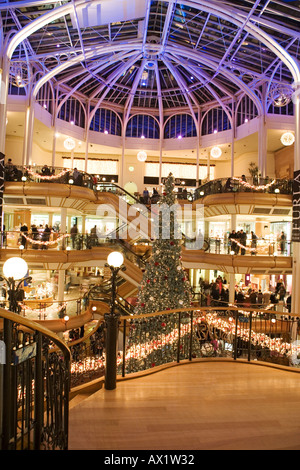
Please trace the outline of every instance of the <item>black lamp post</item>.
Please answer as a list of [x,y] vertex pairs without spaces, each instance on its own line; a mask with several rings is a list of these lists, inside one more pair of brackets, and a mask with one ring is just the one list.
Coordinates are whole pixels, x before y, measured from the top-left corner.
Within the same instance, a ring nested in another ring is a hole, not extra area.
[[16,257],[12,257],[5,262],[3,266],[3,271],[4,275],[0,276],[1,281],[5,280],[8,287],[9,310],[15,313],[18,313],[18,301],[23,299],[18,299],[18,295],[20,292],[20,288],[21,284],[25,281],[31,281],[31,277],[27,275],[28,270],[28,266],[26,262],[23,258]]
[[119,314],[115,312],[116,290],[116,280],[119,270],[125,271],[127,269],[123,266],[124,256],[119,252],[112,252],[108,257],[105,266],[110,268],[111,272],[112,291],[111,292],[111,304],[110,313],[105,315],[106,325],[106,356],[105,379],[105,389],[112,390],[116,388],[117,364],[117,346],[118,332]]

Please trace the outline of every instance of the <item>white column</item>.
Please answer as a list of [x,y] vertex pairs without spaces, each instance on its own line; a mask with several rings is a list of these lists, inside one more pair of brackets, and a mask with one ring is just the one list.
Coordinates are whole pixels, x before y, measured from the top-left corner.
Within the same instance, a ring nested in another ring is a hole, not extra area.
[[258,134],[258,164],[259,172],[263,178],[266,176],[267,164],[267,128],[265,120],[265,116],[262,116],[260,119]]
[[236,230],[237,219],[237,215],[235,214],[231,214],[231,231],[234,230]]
[[160,148],[159,165],[159,186],[158,191],[161,192],[162,186],[161,187],[162,179],[162,162],[163,144],[163,128],[161,125],[160,132]]
[[58,296],[57,300],[60,302],[63,302],[64,300],[64,296],[65,278],[65,270],[60,269],[58,272]]
[[87,174],[88,164],[88,144],[89,146],[88,138],[88,134],[87,132],[86,140],[85,155],[85,171]]
[[61,234],[67,233],[66,232],[66,226],[67,212],[67,208],[63,207],[61,209],[61,223],[60,228]]
[[[61,209],[61,216],[60,231],[61,235],[65,234],[66,233],[67,221],[66,222],[67,216],[67,208],[63,207]],[[62,243],[62,249],[66,248],[65,247],[65,240],[63,240]]]
[[210,181],[210,151],[208,151],[207,166],[207,180]]
[[32,144],[33,140],[34,118],[34,100],[30,98],[28,109],[27,108],[28,116],[27,129],[24,138],[26,141],[25,146],[26,150],[25,161],[25,165],[28,165],[32,163]]
[[196,172],[196,188],[199,187],[199,161],[200,147],[199,136],[197,139],[197,155]]
[[[295,241],[293,244],[293,252],[292,291],[291,295],[292,299],[291,312],[297,315],[300,315],[300,291],[299,287],[300,283],[300,242]],[[295,126],[295,133],[294,156],[294,171],[300,170],[300,83],[298,83],[295,88],[295,92],[293,98],[294,104]]]
[[234,304],[235,300],[235,281],[236,283],[235,277],[235,273],[230,273],[229,280],[229,302],[230,304]]
[[57,134],[56,129],[56,121],[55,121],[53,137],[52,150],[52,165],[53,169],[55,167],[56,147],[57,136],[55,135]]
[[234,177],[234,158],[235,140],[235,133],[234,128],[233,126],[232,133],[231,150],[231,177]]
[[0,69],[0,152],[5,153],[6,129],[7,107],[7,101],[9,77],[8,75],[9,69],[9,61],[2,59],[0,66],[2,65],[2,70]]
[[123,129],[122,146],[121,163],[119,171],[119,185],[122,187],[124,187],[124,180],[125,162],[125,143],[126,141],[125,128]]

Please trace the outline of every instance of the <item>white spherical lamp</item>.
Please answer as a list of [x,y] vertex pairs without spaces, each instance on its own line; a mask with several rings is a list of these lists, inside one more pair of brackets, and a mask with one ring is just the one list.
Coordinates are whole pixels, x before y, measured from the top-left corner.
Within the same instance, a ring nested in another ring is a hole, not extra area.
[[145,162],[147,158],[147,153],[144,151],[140,151],[137,155],[137,157],[138,161],[143,162]]
[[113,252],[109,254],[107,258],[107,261],[109,265],[115,268],[120,268],[122,265],[124,261],[124,257],[123,257],[122,253],[118,252]]
[[222,150],[218,147],[214,147],[212,148],[210,153],[213,158],[220,158],[220,157],[222,154]]
[[19,280],[23,278],[27,275],[28,271],[28,266],[26,262],[23,258],[16,257],[12,257],[5,262],[3,266],[3,272],[5,277],[8,278],[14,278],[14,280]]
[[286,146],[291,146],[295,142],[295,138],[293,133],[291,132],[285,132],[281,137],[281,143]]
[[71,138],[67,138],[64,142],[64,146],[66,150],[73,150],[75,147],[75,141]]

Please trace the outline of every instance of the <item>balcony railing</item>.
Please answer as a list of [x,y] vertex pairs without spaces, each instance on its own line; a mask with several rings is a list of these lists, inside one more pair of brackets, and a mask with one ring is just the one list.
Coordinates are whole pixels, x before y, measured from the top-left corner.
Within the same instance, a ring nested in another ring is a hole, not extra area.
[[95,189],[94,179],[93,176],[82,171],[78,171],[78,174],[74,175],[74,170],[58,167],[47,167],[46,172],[44,167],[40,166],[30,167],[14,166],[11,168],[5,168],[4,177],[5,181],[12,182],[12,181],[19,182],[28,183],[32,182],[37,183],[41,183],[45,182],[50,183],[54,183],[67,184],[86,187],[90,189]]
[[70,380],[70,350],[55,334],[37,324],[1,308],[0,309],[1,328],[0,333],[2,353],[0,364],[0,390],[1,432],[0,449],[5,450],[66,450],[68,446],[68,419]]
[[228,307],[215,308],[193,308],[132,317],[120,317],[123,339],[123,348],[119,353],[119,374],[123,376],[170,363],[199,358],[210,358],[214,357],[265,361],[292,367],[300,367],[299,346],[296,341],[299,324],[299,317],[291,316],[284,318],[280,318],[277,312],[269,310],[261,311],[247,308],[243,309]]
[[293,180],[287,179],[281,179],[261,178],[246,178],[243,180],[240,178],[223,178],[210,181],[196,189],[194,196],[194,200],[198,200],[208,195],[215,194],[224,193],[247,192],[256,193],[254,192],[273,194],[293,194]]
[[[44,167],[40,166],[31,167],[13,166],[13,168],[5,169],[5,181],[13,181],[26,183],[31,182],[39,183],[43,182],[56,183],[87,187],[99,193],[108,192],[115,194],[123,198],[129,204],[146,203],[141,195],[129,193],[117,184],[112,182],[104,182],[102,178],[80,171],[75,175],[74,170],[60,167],[48,167],[45,175]],[[274,194],[293,194],[293,179],[280,179],[265,177],[249,177],[243,178],[231,177],[212,180],[206,183],[197,188],[194,193],[190,192],[186,194],[182,192],[177,192],[177,199],[191,201],[200,199],[205,196],[212,194],[236,192],[256,192]],[[148,203],[157,203],[159,196],[148,199]]]
[[[111,233],[104,237],[93,234],[77,234],[73,236],[70,234],[60,234],[57,232],[52,232],[47,242],[43,242],[43,233],[39,232],[31,233],[30,230],[27,234],[17,231],[6,231],[1,233],[2,249],[18,248],[22,251],[27,249],[42,250],[85,250],[97,247],[118,247],[124,254],[127,258],[142,268],[146,260],[151,253],[151,239],[143,242],[148,244],[144,246],[144,255],[138,253],[141,246],[131,244],[125,240],[117,238],[118,232],[114,231],[116,238],[112,238]],[[249,238],[244,246],[239,241],[235,245],[230,239],[208,238],[202,241],[190,239],[183,236],[183,245],[189,249],[202,250],[208,253],[224,254],[231,255],[240,255],[281,256],[292,256],[293,252],[293,245],[290,239],[283,242],[278,239],[258,238],[254,246]]]

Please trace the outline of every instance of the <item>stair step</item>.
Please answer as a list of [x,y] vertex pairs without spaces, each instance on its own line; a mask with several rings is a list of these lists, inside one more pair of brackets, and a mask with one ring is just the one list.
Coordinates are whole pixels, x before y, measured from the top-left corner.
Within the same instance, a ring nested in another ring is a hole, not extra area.
[[89,393],[83,394],[85,393],[81,393],[77,395],[71,400],[70,399],[69,405],[69,409],[73,408],[86,399],[92,395],[94,393]]

